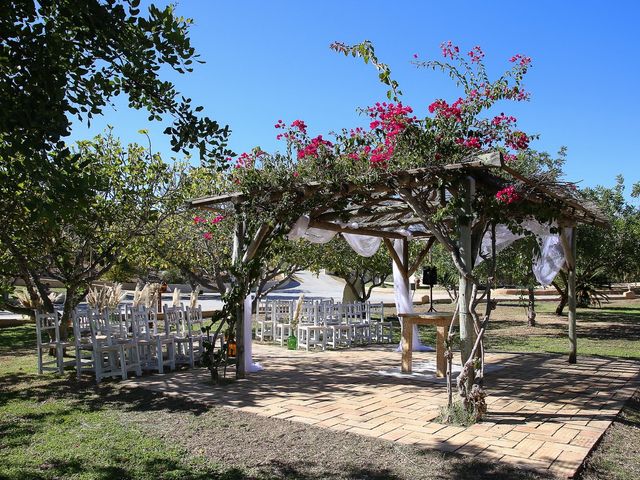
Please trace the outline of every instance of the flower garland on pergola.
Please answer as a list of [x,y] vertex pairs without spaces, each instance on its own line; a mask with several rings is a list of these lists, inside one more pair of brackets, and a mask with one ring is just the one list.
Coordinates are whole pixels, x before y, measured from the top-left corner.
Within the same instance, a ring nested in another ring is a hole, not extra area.
[[[217,319],[236,325],[239,357],[246,345],[244,301],[256,279],[264,259],[268,258],[273,240],[287,234],[302,216],[308,216],[309,227],[349,234],[383,237],[393,258],[406,272],[409,266],[395,255],[390,240],[433,238],[449,252],[461,278],[458,311],[462,362],[465,366],[467,392],[473,383],[473,350],[482,340],[490,310],[481,321],[475,312],[472,291],[480,282],[473,276],[483,239],[500,224],[521,232],[525,221],[533,219],[561,233],[569,277],[569,335],[571,342],[570,362],[575,362],[577,351],[575,333],[575,223],[579,222],[607,223],[595,207],[582,200],[574,184],[559,181],[538,165],[530,172],[536,157],[528,145],[535,136],[519,131],[515,117],[504,114],[486,115],[501,100],[522,101],[530,99],[521,82],[532,62],[529,58],[518,54],[511,58],[512,68],[495,81],[490,81],[484,68],[482,50],[475,46],[465,58],[451,42],[442,45],[443,55],[458,64],[414,61],[417,66],[440,69],[448,73],[466,94],[451,103],[439,98],[428,106],[429,116],[418,118],[411,107],[401,104],[397,82],[391,79],[389,67],[377,59],[372,45],[368,42],[353,46],[333,44],[332,49],[373,63],[381,81],[389,86],[389,100],[362,111],[371,119],[367,128],[343,129],[329,139],[322,136],[309,137],[307,124],[299,119],[288,125],[281,120],[276,123],[277,137],[286,142],[285,152],[270,154],[259,149],[225,160],[233,190],[190,202],[191,207],[212,210],[210,221],[198,216],[206,237],[222,222],[235,223],[233,267],[230,273],[235,282]],[[247,367],[240,362],[237,376],[243,376]]]

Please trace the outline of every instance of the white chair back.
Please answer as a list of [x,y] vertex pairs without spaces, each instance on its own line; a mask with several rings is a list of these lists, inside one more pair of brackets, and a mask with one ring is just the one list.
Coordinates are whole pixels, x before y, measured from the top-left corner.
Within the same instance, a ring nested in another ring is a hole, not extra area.
[[72,320],[75,344],[77,347],[85,343],[92,341],[91,328],[91,323],[87,313],[82,313],[77,309],[75,309],[72,314]]
[[271,318],[274,322],[283,323],[290,323],[293,317],[294,307],[294,301],[280,300],[270,301],[271,305]]
[[173,307],[165,304],[164,309],[164,320],[165,336],[172,334],[183,334],[186,329],[183,325],[183,311],[182,307]]
[[38,345],[45,343],[56,342],[60,342],[60,314],[57,312],[47,313],[35,311],[36,324],[37,340]]
[[188,335],[198,335],[202,334],[202,329],[204,322],[201,304],[194,308],[187,306],[186,311],[187,327]]

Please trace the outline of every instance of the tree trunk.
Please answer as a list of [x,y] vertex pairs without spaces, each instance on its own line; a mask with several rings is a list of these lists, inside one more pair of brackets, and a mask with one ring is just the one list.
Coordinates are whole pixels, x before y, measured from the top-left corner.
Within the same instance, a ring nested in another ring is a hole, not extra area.
[[[472,299],[472,282],[464,275],[460,274],[459,279],[459,292],[458,297],[459,313],[460,343],[461,359],[463,366],[467,363],[471,357],[476,338],[473,318],[470,310]],[[474,183],[472,179],[467,179],[463,184],[461,195],[464,202],[464,209],[468,216],[460,221],[459,241],[459,248],[465,272],[470,273],[473,268],[471,219],[470,221],[472,210],[471,201],[474,195]],[[468,391],[470,391],[475,377],[475,373],[472,365],[470,365],[468,375],[466,378]]]
[[69,335],[69,327],[71,324],[73,312],[84,296],[84,292],[76,285],[70,285],[66,287],[66,297],[61,317],[60,328],[60,334],[61,340],[66,341]]
[[563,292],[563,294],[561,294],[561,298],[559,303],[557,307],[556,308],[555,313],[558,317],[563,315],[563,311],[567,304],[568,300],[568,294]]
[[532,327],[536,327],[536,322],[535,299],[534,288],[530,286],[528,289],[528,299],[527,314],[528,326]]
[[[564,289],[560,287],[560,285],[554,281],[552,284],[556,289],[560,296],[560,301],[556,309],[555,314],[561,316],[566,305],[568,301],[568,289],[565,287]],[[567,276],[565,271],[561,270],[559,274],[564,281],[564,284],[567,285]]]

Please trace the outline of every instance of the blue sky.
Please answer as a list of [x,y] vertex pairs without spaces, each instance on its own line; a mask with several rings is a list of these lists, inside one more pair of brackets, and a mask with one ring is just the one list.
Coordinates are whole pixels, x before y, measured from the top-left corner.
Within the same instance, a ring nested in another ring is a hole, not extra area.
[[[197,66],[194,73],[182,76],[168,72],[182,94],[191,97],[211,117],[232,128],[231,147],[239,153],[258,146],[268,151],[279,147],[273,125],[279,118],[287,122],[300,118],[308,124],[312,135],[366,123],[355,110],[384,99],[385,88],[379,84],[373,67],[330,51],[327,45],[336,40],[352,44],[367,39],[373,41],[379,59],[389,64],[405,95],[403,102],[412,106],[417,115],[427,115],[427,107],[435,98],[456,99],[459,92],[446,75],[410,65],[415,52],[424,60],[440,58],[439,43],[450,39],[465,51],[478,44],[484,49],[489,72],[498,75],[509,66],[508,59],[517,52],[533,57],[533,65],[524,84],[533,93],[530,103],[505,103],[502,110],[517,117],[522,130],[542,136],[532,147],[554,153],[563,145],[568,147],[566,177],[583,185],[613,185],[617,174],[623,173],[629,185],[640,180],[637,142],[640,137],[640,30],[637,26],[640,10],[639,2],[555,1],[508,2],[354,1],[227,1],[184,0],[176,6],[177,13],[196,20],[191,32],[192,42],[206,64]],[[125,142],[147,142],[136,132],[144,127],[150,131],[154,149],[170,157],[168,140],[162,135],[163,125],[147,123],[146,114],[128,110],[125,102],[116,101],[116,107],[93,121],[91,127],[75,122],[72,140],[82,139],[101,132],[108,123]]]

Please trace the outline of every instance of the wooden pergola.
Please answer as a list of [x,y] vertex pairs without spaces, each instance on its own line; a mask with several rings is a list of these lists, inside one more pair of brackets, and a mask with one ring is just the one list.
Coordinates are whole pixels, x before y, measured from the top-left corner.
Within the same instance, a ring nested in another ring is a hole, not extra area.
[[[591,203],[580,197],[572,186],[524,176],[505,164],[499,151],[477,156],[460,163],[425,167],[398,172],[381,173],[375,182],[363,185],[352,181],[330,186],[322,182],[292,183],[288,188],[261,192],[269,202],[279,200],[284,194],[297,196],[301,200],[315,198],[314,207],[306,214],[309,218],[308,227],[342,233],[381,237],[408,285],[411,269],[408,257],[408,243],[410,239],[425,241],[424,255],[435,241],[446,244],[451,249],[451,236],[447,237],[434,221],[434,214],[454,199],[459,201],[466,221],[443,220],[439,223],[455,230],[455,247],[460,268],[471,275],[482,237],[493,218],[478,218],[473,206],[473,198],[479,193],[490,197],[506,186],[518,182],[527,193],[520,199],[533,211],[540,207],[552,212],[559,229],[566,260],[565,267],[568,273],[568,295],[570,355],[568,360],[575,363],[577,354],[575,266],[576,241],[575,226],[579,223],[589,223],[604,226],[608,224],[607,218]],[[471,286],[464,275],[460,275],[459,307],[461,347],[463,357],[470,352],[474,332],[472,320],[468,310]],[[271,228],[265,224],[257,229],[248,243],[244,241],[245,233],[243,225],[238,225],[235,233],[233,262],[246,262],[253,259]],[[222,195],[199,198],[189,201],[189,207],[218,211],[222,208],[234,208],[239,212],[248,201],[247,193],[230,193]],[[392,246],[392,239],[404,242],[403,255],[401,259]],[[236,338],[241,343],[243,336],[239,330]],[[244,376],[243,366],[239,366],[239,375]],[[244,346],[238,343],[238,351],[242,352]]]

